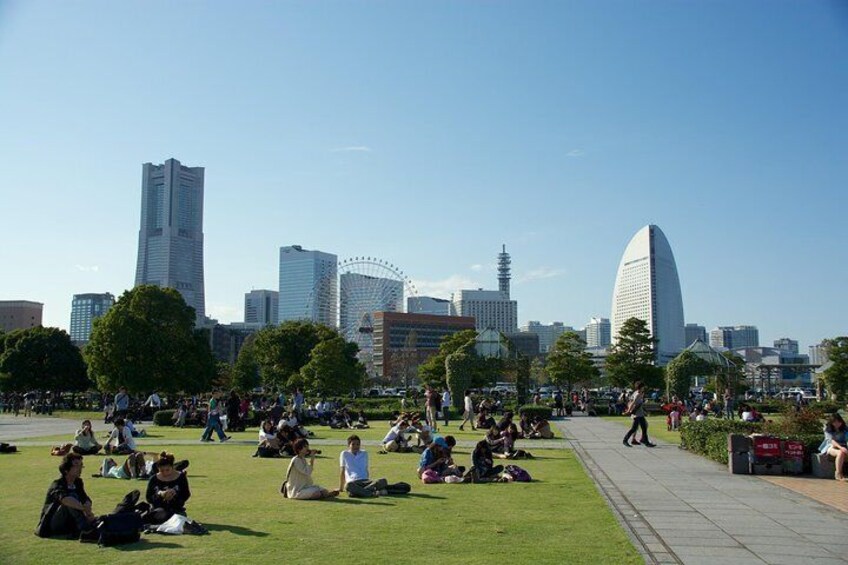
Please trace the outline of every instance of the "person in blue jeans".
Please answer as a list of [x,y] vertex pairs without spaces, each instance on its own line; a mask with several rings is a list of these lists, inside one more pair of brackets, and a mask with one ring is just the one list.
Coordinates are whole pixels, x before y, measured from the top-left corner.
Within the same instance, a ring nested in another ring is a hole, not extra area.
[[642,445],[651,448],[656,446],[652,443],[648,439],[646,414],[644,408],[644,385],[641,381],[637,381],[634,385],[635,389],[630,398],[628,406],[625,413],[630,415],[632,419],[632,426],[623,439],[623,445],[626,447],[631,447],[630,438],[634,436],[637,430],[641,428],[642,435],[640,441]]
[[224,442],[231,438],[225,435],[223,431],[220,419],[221,412],[220,401],[220,392],[215,391],[210,399],[206,427],[201,438],[202,443],[212,441],[212,434],[214,430],[217,434],[220,442]]

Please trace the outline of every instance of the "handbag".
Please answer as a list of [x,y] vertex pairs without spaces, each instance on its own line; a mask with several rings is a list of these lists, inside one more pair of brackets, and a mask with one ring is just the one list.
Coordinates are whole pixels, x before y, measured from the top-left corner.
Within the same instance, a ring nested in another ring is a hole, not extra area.
[[286,477],[282,484],[280,488],[280,492],[284,498],[289,498],[287,490],[287,485],[291,470],[291,466],[290,466],[287,471]]

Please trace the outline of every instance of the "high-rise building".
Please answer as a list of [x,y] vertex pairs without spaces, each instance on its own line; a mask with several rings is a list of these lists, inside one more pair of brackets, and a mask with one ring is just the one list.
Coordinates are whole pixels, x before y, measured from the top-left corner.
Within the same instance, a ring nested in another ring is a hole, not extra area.
[[450,300],[426,296],[412,296],[407,298],[407,312],[411,314],[452,315],[451,308],[451,304]]
[[799,354],[799,344],[797,340],[793,340],[789,338],[781,338],[774,340],[773,344],[776,349],[790,353]]
[[825,365],[829,360],[827,353],[826,343],[822,342],[822,343],[814,345],[809,346],[808,350],[809,354],[810,363],[817,365]]
[[149,284],[177,289],[188,305],[194,308],[198,324],[203,323],[205,319],[204,268],[203,257],[203,223],[204,167],[184,167],[177,159],[169,159],[159,166],[147,162],[143,166],[141,220],[135,285]]
[[95,294],[97,293],[90,293],[88,294],[78,294],[73,296],[70,324],[70,337],[73,342],[78,345],[84,345],[89,341],[92,328],[93,320],[102,316],[115,304],[115,297],[109,293]]
[[374,316],[375,312],[403,312],[404,298],[404,282],[400,280],[390,279],[356,273],[343,273],[340,278],[339,326],[346,339],[360,343],[360,348],[364,345],[357,335],[358,332],[373,330]]
[[720,326],[711,330],[709,335],[711,347],[723,347],[727,349],[748,348],[754,348],[759,347],[759,336],[757,326],[752,326],[741,325],[739,326]]
[[610,320],[606,318],[593,317],[585,327],[586,336],[585,340],[588,347],[596,348],[605,347],[611,344],[611,327]]
[[677,355],[685,346],[683,306],[678,274],[672,250],[663,232],[658,226],[648,225],[641,229],[631,240],[625,250],[618,268],[612,303],[611,331],[615,340],[625,320],[635,317],[646,322],[653,338],[657,340],[656,350],[658,364],[664,364]]
[[500,291],[479,290],[461,290],[454,296],[453,309],[457,315],[475,318],[475,327],[479,330],[492,329],[504,333],[512,333],[517,331],[517,302],[508,298]]
[[253,290],[245,294],[244,321],[245,324],[258,324],[262,327],[270,325],[277,325],[279,318],[279,292],[271,290]]
[[533,333],[538,336],[539,348],[539,353],[548,353],[551,349],[560,335],[567,331],[574,331],[574,327],[566,326],[561,322],[554,322],[548,325],[542,323],[538,321],[528,321],[528,323],[520,328],[520,331],[524,333]]
[[298,245],[280,247],[279,276],[279,307],[278,315],[280,323],[291,320],[309,320],[333,327],[337,327],[338,287],[338,261],[336,255],[314,250],[306,250]]
[[698,340],[707,343],[707,336],[706,329],[704,326],[694,323],[689,323],[685,325],[685,342],[688,346]]
[[43,303],[24,300],[10,300],[8,301],[0,301],[0,329],[4,332],[9,332],[20,329],[26,329],[42,325],[42,321]]

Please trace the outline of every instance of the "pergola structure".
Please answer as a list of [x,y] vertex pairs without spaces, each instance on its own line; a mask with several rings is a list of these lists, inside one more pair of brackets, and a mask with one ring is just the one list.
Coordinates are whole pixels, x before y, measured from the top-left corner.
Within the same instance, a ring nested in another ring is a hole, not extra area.
[[[735,364],[721,353],[700,339],[697,339],[684,350],[693,354],[710,365],[713,369],[711,376],[725,375],[728,384],[735,393],[738,384],[737,379],[738,372]],[[733,382],[729,381],[732,377]]]
[[764,391],[771,392],[786,384],[785,372],[793,373],[797,376],[801,374],[809,374],[821,366],[817,364],[773,364],[761,363],[753,366],[752,373],[752,380],[755,384],[759,383],[759,387]]

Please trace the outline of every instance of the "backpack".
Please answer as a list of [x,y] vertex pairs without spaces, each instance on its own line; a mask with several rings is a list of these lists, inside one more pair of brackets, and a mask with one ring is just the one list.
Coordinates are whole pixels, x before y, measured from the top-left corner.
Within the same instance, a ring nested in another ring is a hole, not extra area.
[[0,443],[0,453],[16,453],[17,451],[17,447],[13,445],[6,443]]
[[429,469],[423,472],[421,476],[422,482],[426,484],[430,484],[439,483],[443,482],[442,478],[435,470]]
[[526,470],[516,465],[507,465],[505,470],[512,477],[515,482],[531,482],[532,478]]
[[140,541],[140,534],[143,527],[143,523],[140,516],[134,512],[120,512],[107,515],[102,520],[98,527],[99,533],[98,545],[103,546],[109,546],[129,544]]

